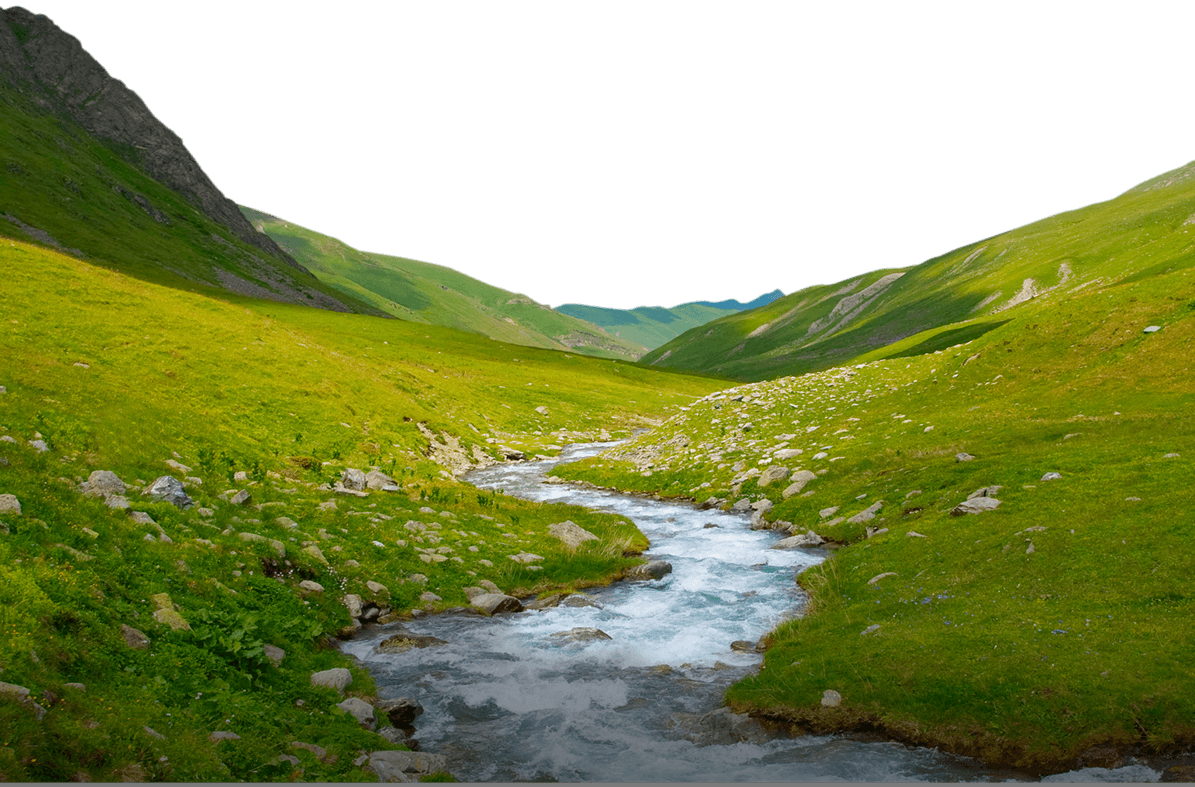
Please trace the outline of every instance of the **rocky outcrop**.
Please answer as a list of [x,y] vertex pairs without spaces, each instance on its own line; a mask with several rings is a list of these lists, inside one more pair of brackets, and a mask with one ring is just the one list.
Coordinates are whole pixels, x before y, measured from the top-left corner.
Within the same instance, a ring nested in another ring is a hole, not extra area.
[[206,175],[175,133],[162,124],[134,92],[112,76],[85,51],[78,40],[59,28],[45,15],[36,15],[18,6],[0,12],[0,67],[7,82],[41,106],[69,119],[99,139],[113,144],[111,150],[184,197],[212,219],[243,240],[289,266],[306,271],[266,235],[256,232],[234,202],[226,198]]

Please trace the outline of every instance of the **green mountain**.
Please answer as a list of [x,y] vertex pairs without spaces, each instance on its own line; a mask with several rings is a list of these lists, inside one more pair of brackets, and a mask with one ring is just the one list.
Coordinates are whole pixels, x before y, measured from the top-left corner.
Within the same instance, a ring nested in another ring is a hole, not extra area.
[[56,27],[48,18],[15,7],[0,12],[0,233],[6,237],[35,241],[146,279],[189,289],[212,288],[340,311],[377,311],[321,283],[269,239],[254,231],[235,206],[210,181],[176,135],[159,122],[140,99],[85,52],[77,40]]
[[456,328],[516,344],[572,351],[593,356],[637,359],[647,348],[610,334],[595,324],[559,312],[526,297],[485,283],[446,267],[393,256],[360,252],[342,242],[252,208],[240,208],[258,231],[265,234],[327,284],[384,312],[406,320]]
[[974,243],[910,268],[881,270],[834,284],[807,288],[779,299],[762,308],[723,317],[699,329],[693,329],[647,354],[642,361],[662,367],[713,374],[744,380],[756,380],[829,368],[931,329],[954,326],[915,352],[929,352],[977,337],[1003,323],[1026,301],[1068,299],[1073,293],[1104,290],[1194,263],[1188,237],[1195,208],[1194,165],[1189,165],[1142,184],[1109,201],[1065,213]]
[[783,293],[778,289],[745,304],[735,300],[726,300],[718,302],[702,301],[686,303],[669,309],[661,307],[640,307],[629,310],[622,310],[576,304],[565,304],[557,307],[556,311],[588,321],[625,340],[651,348],[657,347],[690,329],[727,315],[759,307],[781,297]]
[[597,458],[555,469],[556,476],[754,512],[753,527],[786,533],[786,548],[832,547],[827,561],[797,578],[810,597],[801,614],[767,634],[763,668],[732,687],[725,698],[733,709],[819,732],[867,730],[1001,764],[1050,772],[1119,761],[1130,752],[1154,754],[1189,744],[1195,675],[1185,667],[1195,608],[1191,587],[1190,489],[1195,477],[1195,168],[1192,163],[1109,200],[970,245],[911,269],[876,272],[841,284],[804,290],[756,311],[721,319],[671,343],[673,361],[759,380],[704,397],[663,425]]

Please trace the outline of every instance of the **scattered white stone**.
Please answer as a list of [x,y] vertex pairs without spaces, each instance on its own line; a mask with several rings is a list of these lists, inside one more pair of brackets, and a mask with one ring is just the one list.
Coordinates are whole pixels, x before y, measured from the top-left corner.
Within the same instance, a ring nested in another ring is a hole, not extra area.
[[1054,472],[1048,472],[1041,477],[1041,481],[1046,481],[1058,479],[1062,477],[1060,473]]

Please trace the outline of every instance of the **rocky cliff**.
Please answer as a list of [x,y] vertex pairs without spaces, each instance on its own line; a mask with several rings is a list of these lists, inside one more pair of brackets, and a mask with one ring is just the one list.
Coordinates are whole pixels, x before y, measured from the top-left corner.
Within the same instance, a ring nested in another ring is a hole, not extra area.
[[47,16],[34,14],[21,7],[0,10],[0,75],[2,81],[43,109],[79,125],[93,136],[107,143],[118,155],[183,196],[207,216],[227,228],[238,237],[294,268],[305,271],[270,238],[254,230],[233,201],[227,199],[205,174],[179,137],[154,117],[143,101],[120,81],[110,76],[103,67],[85,51],[78,40],[56,26]]

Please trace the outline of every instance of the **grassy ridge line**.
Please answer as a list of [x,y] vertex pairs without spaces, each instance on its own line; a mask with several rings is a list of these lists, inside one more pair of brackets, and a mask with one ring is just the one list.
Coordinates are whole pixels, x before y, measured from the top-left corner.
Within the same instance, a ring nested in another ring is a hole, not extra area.
[[[0,680],[29,688],[48,714],[41,720],[16,701],[0,700],[0,773],[8,780],[63,781],[77,774],[108,782],[127,777],[178,780],[371,780],[373,774],[354,765],[361,752],[390,747],[335,710],[336,693],[309,686],[310,672],[351,663],[323,643],[350,623],[341,595],[351,592],[400,614],[415,608],[438,610],[468,603],[462,588],[485,579],[516,595],[607,582],[633,563],[647,542],[626,519],[568,506],[536,504],[458,484],[428,454],[427,428],[438,440],[495,456],[500,445],[553,453],[549,445],[649,423],[721,384],[552,351],[506,345],[448,329],[244,299],[216,300],[134,279],[26,243],[0,243],[0,271],[18,297],[1,302],[0,436],[0,494],[15,494],[23,511],[0,515]],[[127,499],[155,522],[141,522],[80,493],[76,483],[97,469],[113,470],[132,486]],[[359,498],[332,494],[328,485],[347,467],[378,466],[395,477],[402,491]],[[139,496],[139,485],[167,473],[186,478],[198,508],[184,511]],[[568,518],[600,537],[573,554],[547,535],[547,526]],[[165,592],[192,631],[174,631],[153,619],[151,596]],[[130,650],[119,635],[122,622],[146,632],[149,650]],[[367,672],[355,668],[350,693],[368,697],[375,691]],[[290,746],[296,741],[320,745],[331,755],[321,759]],[[206,738],[214,730],[234,731],[242,739],[215,745]],[[521,550],[545,557],[528,567],[508,559]],[[265,656],[265,644],[287,651],[277,669]],[[244,508],[227,501],[237,489],[253,495]],[[304,579],[322,584],[324,592],[303,592],[297,585]],[[36,438],[48,444],[43,454],[27,444]],[[85,683],[84,695],[65,684]]]
[[590,354],[601,357],[638,358],[647,348],[610,335],[597,326],[536,304],[527,297],[498,288],[446,267],[393,256],[363,253],[337,240],[260,211],[242,207],[242,211],[257,229],[266,233],[326,283],[351,294],[396,317],[478,333],[504,342]]
[[[1195,378],[1191,376],[1195,333],[1195,284],[1191,271],[1174,264],[1169,272],[1024,304],[1002,314],[1002,323],[972,340],[920,355],[873,360],[941,342],[952,326],[873,352],[871,362],[741,387],[713,395],[612,455],[561,468],[555,473],[609,486],[701,499],[772,501],[763,523],[799,534],[810,529],[842,546],[829,561],[800,578],[811,595],[808,615],[774,630],[762,671],[727,692],[730,705],[819,729],[880,729],[898,738],[1017,766],[1064,771],[1094,744],[1140,745],[1150,752],[1195,742],[1188,632],[1195,621],[1195,602],[1186,579],[1191,569],[1188,490],[1195,479]],[[816,473],[805,488],[785,499],[788,478],[759,488],[758,472],[774,465]],[[971,493],[997,484],[998,509],[977,515],[950,515]],[[839,708],[820,705],[828,688],[842,693]],[[874,519],[852,523],[849,519],[882,501]],[[782,461],[774,453],[788,449],[802,452]]]
[[693,330],[645,356],[642,361],[670,368],[710,372],[742,380],[755,380],[828,368],[918,333],[975,318],[997,322],[1019,298],[1059,298],[1083,288],[1144,279],[1164,272],[1195,267],[1189,220],[1195,213],[1195,164],[1190,164],[1135,188],[1111,200],[1066,212],[955,250],[903,271],[904,275],[864,305],[860,313],[836,330],[831,324],[809,333],[810,326],[839,302],[856,294],[886,271],[790,294],[760,309],[725,317],[702,330]]

